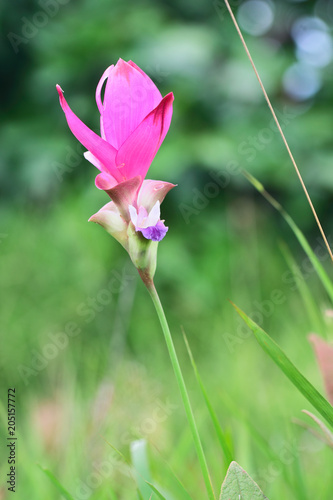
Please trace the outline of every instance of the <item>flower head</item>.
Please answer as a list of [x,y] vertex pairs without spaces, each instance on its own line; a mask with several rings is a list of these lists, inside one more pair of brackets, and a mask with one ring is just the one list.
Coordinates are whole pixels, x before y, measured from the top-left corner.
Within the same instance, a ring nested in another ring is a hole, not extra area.
[[[65,114],[69,127],[74,135],[88,150],[83,156],[100,171],[95,180],[96,186],[106,192],[112,200],[89,219],[100,224],[126,248],[135,264],[140,268],[140,260],[134,250],[138,243],[147,245],[147,253],[149,244],[160,241],[165,235],[168,229],[160,219],[160,205],[167,193],[174,185],[164,181],[144,180],[150,166],[169,129],[172,113],[173,94],[169,93],[163,98],[154,83],[134,62],[120,60],[115,64],[106,69],[96,88],[96,100],[100,115],[100,136],[87,127],[73,112],[66,102],[61,87],[57,85],[61,106]],[[105,84],[104,97],[101,91]],[[142,255],[142,247],[139,253]]]

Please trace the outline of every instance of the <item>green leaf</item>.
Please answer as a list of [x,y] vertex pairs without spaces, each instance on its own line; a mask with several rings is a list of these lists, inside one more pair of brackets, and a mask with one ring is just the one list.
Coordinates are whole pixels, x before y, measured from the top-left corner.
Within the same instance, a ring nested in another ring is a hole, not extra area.
[[266,496],[262,492],[259,487],[251,478],[242,467],[240,467],[234,460],[230,465],[221,490],[220,500],[268,500]]
[[219,421],[216,413],[211,403],[207,392],[197,368],[196,364],[185,333],[183,329],[184,339],[186,346],[191,362],[196,378],[200,388],[213,424],[223,453],[226,467],[227,468],[233,459],[233,455],[230,449],[228,441],[223,431]]
[[149,484],[149,486],[153,492],[155,492],[158,497],[162,500],[166,500],[166,499],[158,490],[153,484],[147,481],[146,482],[148,486]]
[[299,371],[289,359],[280,347],[270,338],[268,334],[239,308],[233,303],[232,304],[238,313],[253,332],[259,344],[262,348],[271,358],[284,373],[295,386],[326,420],[333,428],[333,408],[330,404],[315,388]]
[[38,466],[43,473],[48,477],[58,490],[66,500],[74,500],[74,499],[71,495],[61,484],[58,480],[53,474],[53,473],[39,465]]
[[138,488],[141,494],[145,498],[150,498],[151,494],[150,488],[147,483],[151,483],[151,478],[148,460],[147,451],[147,442],[143,439],[132,441],[130,446],[132,465],[133,464],[135,471],[136,480]]
[[304,235],[292,218],[274,198],[267,192],[262,184],[253,176],[243,169],[243,174],[249,181],[262,195],[282,216],[291,228],[303,249],[307,255],[331,300],[333,303],[333,284],[326,272],[321,263],[309,244]]

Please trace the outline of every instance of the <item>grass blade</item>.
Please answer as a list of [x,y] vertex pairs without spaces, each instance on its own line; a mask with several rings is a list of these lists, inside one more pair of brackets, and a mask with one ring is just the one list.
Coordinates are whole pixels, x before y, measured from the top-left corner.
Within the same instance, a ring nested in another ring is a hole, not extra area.
[[274,340],[238,307],[232,303],[233,306],[244,321],[250,328],[254,334],[259,344],[262,348],[285,374],[294,385],[328,422],[333,428],[333,408],[330,404],[315,388],[299,371],[293,364]]
[[43,473],[48,477],[57,489],[62,495],[66,500],[74,500],[74,498],[61,484],[55,476],[54,476],[52,472],[38,465],[38,466]]
[[[160,458],[163,462],[164,468],[164,475],[169,474],[176,486],[179,491],[182,500],[192,500],[192,499],[182,482],[178,477],[169,463],[165,460],[163,456],[156,446],[154,446],[154,447]],[[176,497],[179,498],[179,496]]]
[[286,262],[294,276],[301,279],[294,280],[302,299],[311,324],[313,329],[317,332],[324,336],[326,335],[326,331],[324,323],[322,314],[313,298],[308,286],[303,275],[299,275],[300,272],[296,262],[293,257],[289,249],[285,243],[281,243],[280,245],[282,253]]
[[333,285],[330,279],[322,265],[310,246],[304,235],[292,218],[283,208],[278,201],[273,198],[266,190],[262,184],[253,176],[244,170],[243,174],[255,188],[282,216],[293,231],[304,251],[307,255],[324,287],[333,304]]
[[[233,401],[230,394],[225,390],[220,392],[220,396],[225,405],[238,420],[242,422],[251,437],[251,440],[261,452],[265,455],[266,459],[270,462],[280,463],[281,465],[282,472],[286,485],[289,489],[291,494],[294,492],[295,488],[288,474],[288,464],[282,461],[278,453],[276,453],[267,440],[256,427],[252,422],[247,413],[240,405]],[[305,500],[304,496],[300,495],[301,500]],[[296,454],[295,459],[296,461]]]
[[323,433],[325,439],[324,440],[329,446],[333,448],[333,434],[320,419],[307,410],[303,410],[302,409],[303,413],[307,414],[310,418],[312,418],[315,423],[319,426]]
[[191,350],[184,330],[183,329],[183,334],[185,343],[190,359],[195,375],[203,396],[212,421],[223,453],[226,470],[234,459],[232,452],[230,448],[226,437],[219,422],[217,415],[210,401],[206,390],[199,373]]
[[146,480],[146,484],[149,485],[149,486],[154,493],[162,500],[166,500],[166,499],[153,484],[147,481]]

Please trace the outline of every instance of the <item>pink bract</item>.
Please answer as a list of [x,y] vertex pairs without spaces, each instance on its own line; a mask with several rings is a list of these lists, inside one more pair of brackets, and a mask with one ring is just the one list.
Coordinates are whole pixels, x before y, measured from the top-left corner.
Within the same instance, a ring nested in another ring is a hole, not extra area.
[[[57,85],[61,106],[65,114],[69,127],[74,135],[89,151],[84,156],[101,172],[96,178],[96,185],[99,189],[108,190],[123,182],[139,176],[142,182],[169,128],[172,115],[173,94],[169,93],[163,98],[152,80],[132,61],[126,62],[120,58],[115,66],[110,66],[104,73],[97,87],[96,94],[96,101],[100,113],[101,137],[90,129],[75,115],[66,102],[61,87]],[[104,98],[102,98],[102,88],[105,82]]]

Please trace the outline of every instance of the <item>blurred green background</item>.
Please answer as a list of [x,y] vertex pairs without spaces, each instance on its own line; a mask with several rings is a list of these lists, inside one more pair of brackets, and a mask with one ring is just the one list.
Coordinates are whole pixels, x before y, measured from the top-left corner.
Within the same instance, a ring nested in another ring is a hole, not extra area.
[[[156,284],[164,304],[188,384],[216,489],[220,487],[225,471],[216,438],[193,375],[179,328],[182,324],[223,427],[230,432],[237,461],[253,475],[271,499],[332,499],[332,457],[324,445],[290,421],[304,408],[312,409],[257,346],[230,306],[228,297],[248,312],[278,341],[302,372],[322,391],[322,382],[307,336],[312,331],[332,337],[332,321],[324,315],[329,303],[316,276],[286,224],[237,171],[242,167],[254,174],[293,216],[331,274],[331,269],[311,213],[249,63],[222,0],[206,1],[59,0],[17,1],[0,4],[2,42],[0,47],[2,116],[0,160],[1,219],[0,232],[1,292],[1,370],[2,436],[6,436],[6,388],[17,388],[18,498],[40,500],[61,498],[55,487],[38,469],[37,463],[51,470],[76,499],[136,499],[134,480],[106,440],[128,457],[131,440],[147,438],[154,477],[178,499],[166,462],[175,470],[195,500],[205,497],[203,483],[158,321],[147,293],[121,246],[99,227],[86,221],[109,200],[93,183],[97,171],[82,157],[83,149],[69,131],[54,87],[59,82],[72,109],[95,131],[99,127],[99,116],[93,95],[102,72],[119,58],[136,62],[155,82],[163,94],[175,92],[174,113],[170,130],[149,171],[149,177],[179,184],[164,200],[162,215],[170,229],[160,246]],[[332,44],[333,0],[299,1],[248,0],[231,2],[264,83],[274,105],[329,239],[332,234],[332,103],[333,99]],[[310,319],[280,249],[281,240],[290,247],[315,303],[317,322]],[[6,498],[7,450],[3,439],[0,498]],[[267,449],[279,458],[267,460]],[[262,435],[264,447],[254,429]]]

